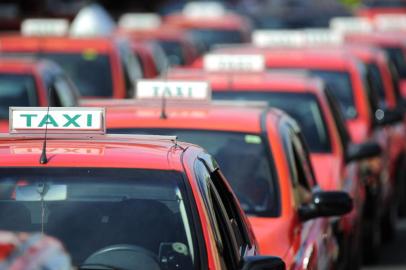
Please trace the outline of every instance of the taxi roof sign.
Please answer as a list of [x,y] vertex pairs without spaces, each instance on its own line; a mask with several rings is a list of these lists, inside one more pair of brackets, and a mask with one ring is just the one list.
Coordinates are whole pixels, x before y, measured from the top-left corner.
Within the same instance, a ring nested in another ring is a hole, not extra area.
[[377,14],[379,15],[375,16],[374,21],[375,27],[379,30],[383,31],[400,30],[406,30],[406,15],[402,14]]
[[275,46],[300,46],[304,44],[305,37],[302,30],[255,30],[252,35],[252,40],[253,44],[260,47]]
[[340,32],[343,33],[366,32],[371,32],[373,29],[373,24],[367,18],[355,17],[335,17],[330,20],[330,28],[334,31]]
[[205,101],[207,102],[211,100],[211,89],[208,82],[204,81],[183,81],[171,80],[167,81],[161,80],[139,80],[137,83],[137,89],[135,97],[137,99],[157,99],[162,100],[163,98],[173,100]]
[[69,21],[65,19],[38,18],[28,19],[24,20],[21,24],[21,34],[27,36],[63,36],[68,34],[69,28]]
[[327,28],[318,28],[312,29],[308,29],[298,30],[262,30],[254,31],[252,38],[254,44],[260,47],[276,47],[280,46],[289,47],[298,47],[315,45],[320,44],[341,44],[343,40],[342,34],[338,32],[335,32]]
[[50,107],[48,112],[48,107],[9,107],[9,130],[10,134],[43,134],[47,128],[47,134],[65,134],[69,133],[84,134],[105,134],[105,108],[65,107]]
[[249,71],[256,72],[265,70],[265,56],[258,54],[206,54],[203,59],[203,66],[205,70],[210,71]]
[[200,2],[198,1],[196,2],[188,2],[184,7],[182,12],[185,16],[190,17],[194,17],[198,18],[203,17],[216,18],[225,15],[226,11],[223,5],[217,2],[213,1],[204,1]]
[[155,29],[160,27],[162,22],[161,18],[158,14],[152,13],[126,13],[121,16],[118,23],[120,28],[121,28],[129,30],[136,30],[141,29],[139,30]]

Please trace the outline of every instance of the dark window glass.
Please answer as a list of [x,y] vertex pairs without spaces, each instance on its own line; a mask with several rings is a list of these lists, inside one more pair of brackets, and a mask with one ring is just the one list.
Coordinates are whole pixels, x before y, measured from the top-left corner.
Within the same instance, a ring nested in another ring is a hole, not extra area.
[[179,140],[193,143],[204,147],[209,153],[215,157],[222,171],[229,182],[240,201],[242,207],[247,214],[262,216],[275,216],[279,208],[276,193],[277,180],[272,178],[271,170],[272,166],[267,155],[266,147],[268,147],[259,135],[230,132],[195,130],[169,129],[115,129],[109,131],[117,133],[142,133],[172,135],[177,135]]
[[365,2],[363,4],[368,7],[381,8],[402,8],[406,7],[406,1],[402,0],[371,0],[367,1],[363,1]]
[[90,52],[76,53],[41,53],[41,57],[52,60],[59,64],[78,87],[79,91],[82,96],[90,96],[111,97],[113,94],[112,74],[110,61],[108,56],[103,54],[98,54],[97,52],[89,51]]
[[367,65],[368,72],[370,76],[372,85],[377,93],[378,94],[380,107],[382,107],[386,105],[385,95],[385,91],[383,82],[381,74],[378,66],[374,63],[371,63]]
[[185,56],[183,50],[181,43],[177,42],[169,41],[159,41],[159,43],[167,56],[170,65],[174,66],[179,65],[184,65],[186,62]]
[[327,130],[325,121],[316,97],[312,94],[308,94],[277,92],[264,92],[242,91],[232,91],[228,92],[213,92],[213,99],[227,99],[250,100],[256,100],[267,101],[270,106],[279,108],[285,111],[295,119],[301,127],[309,147],[312,152],[331,152],[331,146]]
[[309,69],[291,68],[275,68],[282,70],[288,70],[300,71],[304,70],[310,74],[319,77],[324,80],[329,87],[332,91],[332,94],[336,97],[339,102],[340,107],[344,114],[346,119],[352,119],[357,117],[357,109],[355,105],[351,78],[349,73],[344,71],[326,70]]
[[26,56],[39,57],[51,60],[60,65],[68,76],[70,77],[77,87],[82,96],[88,96],[111,97],[113,94],[113,86],[111,68],[111,64],[108,55],[102,54],[98,54],[97,52],[89,50],[82,53],[53,53],[43,52],[36,54],[19,52],[5,53],[5,57],[10,56],[14,57],[19,56]]
[[384,48],[392,62],[400,78],[405,79],[406,79],[406,61],[402,48],[398,47],[386,47],[388,48]]
[[38,106],[37,91],[35,81],[32,75],[20,74],[16,74],[0,73],[0,119],[8,119],[10,106],[20,106],[24,107],[29,106]]
[[188,34],[191,36],[191,39],[196,41],[199,43],[203,43],[206,49],[210,49],[214,45],[232,43],[242,43],[244,40],[240,31],[234,30],[224,30],[208,29],[200,28],[198,29],[194,29],[188,30]]
[[[0,172],[0,230],[35,232],[42,231],[61,240],[71,255],[75,265],[90,264],[89,257],[93,256],[93,264],[101,266],[103,261],[109,261],[110,268],[121,269],[120,265],[127,265],[127,269],[192,269],[197,256],[189,204],[185,198],[184,185],[181,173],[168,171],[132,169],[92,168],[75,168],[74,173],[71,168],[2,168]],[[101,252],[96,256],[94,252],[113,245],[118,245],[127,249],[121,254],[117,249],[115,255],[110,251]]]

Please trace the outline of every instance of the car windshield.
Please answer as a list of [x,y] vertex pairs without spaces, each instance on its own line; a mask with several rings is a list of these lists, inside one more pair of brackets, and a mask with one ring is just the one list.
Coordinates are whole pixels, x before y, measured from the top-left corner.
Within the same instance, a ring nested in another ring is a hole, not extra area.
[[[181,173],[172,171],[107,168],[75,168],[72,174],[72,168],[1,168],[0,173],[0,230],[31,232],[41,231],[61,240],[71,255],[75,266],[83,266],[83,269],[104,269],[102,265],[108,265],[115,269],[123,269],[125,264],[129,269],[192,269],[197,257],[189,205],[185,199],[184,184]],[[85,268],[90,264],[94,268]]]
[[353,95],[353,91],[351,78],[349,73],[344,71],[326,70],[309,69],[301,68],[295,68],[273,67],[272,70],[279,69],[277,70],[294,71],[303,72],[304,71],[314,76],[319,77],[325,81],[325,82],[332,91],[332,93],[337,100],[344,115],[346,119],[353,119],[357,117],[358,113],[356,108],[354,99]]
[[18,57],[18,56],[39,57],[51,60],[60,65],[64,70],[66,74],[70,77],[77,87],[82,97],[83,96],[112,97],[113,93],[113,87],[110,61],[108,56],[104,54],[99,54],[95,51],[89,50],[82,53],[59,53],[42,52],[37,54],[20,52],[1,53],[5,56]]
[[22,106],[20,107],[36,106],[38,105],[36,88],[35,81],[32,75],[24,74],[20,74],[0,73],[0,119],[8,119],[9,115],[9,107],[12,106]]
[[180,65],[184,65],[186,61],[185,62],[185,57],[183,51],[182,46],[180,42],[171,41],[167,41],[161,40],[159,42],[168,58],[169,64],[173,66]]
[[326,126],[326,123],[316,96],[312,94],[302,93],[270,92],[240,91],[216,91],[212,93],[214,99],[231,100],[267,101],[270,106],[284,110],[297,121],[301,128],[307,143],[311,152],[315,152],[322,153],[331,152],[331,146]]
[[59,64],[72,79],[78,87],[79,91],[82,96],[87,96],[110,97],[113,95],[112,73],[111,64],[108,55],[102,54],[89,50],[82,53],[41,53],[42,57],[52,60]]
[[190,35],[192,40],[196,40],[197,42],[203,43],[206,49],[210,49],[214,45],[232,43],[241,43],[244,41],[241,32],[237,30],[226,30],[208,29],[200,28],[198,29],[192,29],[188,30],[188,34]]
[[[250,215],[261,216],[276,216],[279,208],[279,203],[277,199],[277,185],[276,180],[272,173],[273,167],[271,159],[268,153],[269,148],[260,135],[232,132],[197,130],[171,129],[139,129],[112,129],[111,132],[120,133],[139,133],[169,135],[176,135],[180,140],[193,143],[204,147],[210,154],[214,156],[223,172],[237,196],[245,212]],[[244,167],[239,165],[244,163]]]

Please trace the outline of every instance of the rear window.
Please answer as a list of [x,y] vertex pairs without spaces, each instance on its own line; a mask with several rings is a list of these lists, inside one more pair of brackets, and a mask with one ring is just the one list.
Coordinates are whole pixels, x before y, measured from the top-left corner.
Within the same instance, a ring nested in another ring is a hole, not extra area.
[[0,230],[32,232],[42,231],[61,240],[71,255],[75,266],[92,265],[91,269],[105,269],[104,265],[109,265],[108,269],[194,269],[195,263],[198,259],[190,207],[185,194],[183,178],[180,172],[153,170],[102,168],[75,168],[74,173],[71,168],[1,168],[0,173]]
[[37,91],[35,81],[33,75],[18,74],[0,73],[0,119],[8,119],[9,115],[9,106],[19,106],[23,107],[32,106],[38,106]]
[[304,136],[311,152],[331,152],[331,146],[325,120],[316,96],[312,94],[308,94],[279,92],[265,92],[243,91],[237,91],[217,92],[217,91],[212,93],[214,99],[252,100],[257,101],[267,101],[270,106],[278,108],[285,111],[297,121],[301,128]]

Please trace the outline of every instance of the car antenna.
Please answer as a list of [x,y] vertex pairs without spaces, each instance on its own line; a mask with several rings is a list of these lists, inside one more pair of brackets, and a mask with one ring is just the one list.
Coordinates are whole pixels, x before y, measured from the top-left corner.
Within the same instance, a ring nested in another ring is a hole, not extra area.
[[46,153],[47,138],[48,128],[49,112],[50,106],[51,92],[51,87],[49,87],[48,90],[48,103],[47,112],[46,116],[47,120],[45,124],[45,134],[42,149],[41,153],[40,160],[39,159],[40,164],[46,164],[48,163],[48,159]]
[[[166,100],[165,91],[163,91],[162,97],[161,110],[160,119],[166,119],[168,118],[166,112]],[[164,81],[166,82],[167,80],[167,75],[169,68],[169,62],[166,66],[162,75]]]

